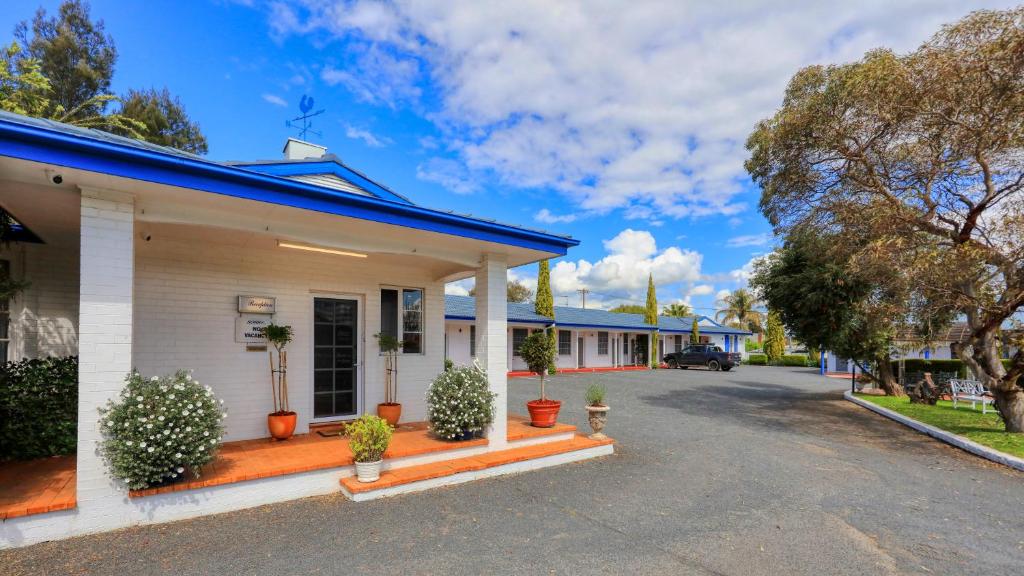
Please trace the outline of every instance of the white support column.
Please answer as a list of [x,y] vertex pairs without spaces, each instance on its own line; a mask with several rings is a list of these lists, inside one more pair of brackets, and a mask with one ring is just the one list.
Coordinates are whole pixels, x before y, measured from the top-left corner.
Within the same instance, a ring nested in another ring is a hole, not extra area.
[[81,199],[80,230],[79,384],[77,468],[77,506],[80,513],[92,516],[100,513],[97,508],[116,506],[125,496],[110,477],[97,449],[100,438],[98,409],[118,395],[132,366],[133,293],[134,273],[134,202],[131,195],[83,188]]
[[507,265],[504,256],[487,254],[477,271],[475,288],[476,298],[477,348],[479,362],[487,371],[490,391],[497,394],[495,415],[495,419],[488,431],[489,446],[491,450],[505,448],[507,441],[508,394],[507,389],[508,354],[507,309]]

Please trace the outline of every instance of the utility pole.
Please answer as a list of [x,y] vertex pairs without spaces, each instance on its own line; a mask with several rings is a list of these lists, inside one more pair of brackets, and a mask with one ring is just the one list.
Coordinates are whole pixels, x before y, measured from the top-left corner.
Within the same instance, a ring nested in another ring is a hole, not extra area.
[[581,289],[577,289],[577,292],[581,294],[582,302],[582,303],[581,307],[585,309],[586,307],[586,296],[590,291],[589,289],[583,288]]

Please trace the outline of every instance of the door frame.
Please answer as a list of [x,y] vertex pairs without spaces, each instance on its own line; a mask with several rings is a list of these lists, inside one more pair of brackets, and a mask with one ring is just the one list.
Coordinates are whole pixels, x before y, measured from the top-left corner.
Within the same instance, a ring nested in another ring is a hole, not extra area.
[[[365,294],[321,291],[311,290],[308,307],[310,314],[307,323],[310,335],[308,357],[308,370],[309,384],[307,396],[309,420],[309,424],[318,424],[353,420],[365,412],[365,366],[366,350],[365,327],[366,317]],[[337,300],[350,300],[355,301],[357,305],[356,340],[358,344],[356,358],[357,365],[354,374],[356,381],[354,389],[356,394],[355,413],[348,415],[337,415],[318,418],[314,417],[314,394],[315,390],[314,379],[315,343],[314,339],[315,309],[315,302],[317,298]]]

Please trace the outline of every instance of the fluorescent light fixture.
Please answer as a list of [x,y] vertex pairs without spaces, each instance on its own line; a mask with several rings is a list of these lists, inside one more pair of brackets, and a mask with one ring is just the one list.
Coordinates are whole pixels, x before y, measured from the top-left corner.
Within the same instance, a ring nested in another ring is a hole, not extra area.
[[301,244],[294,243],[278,240],[278,246],[280,247],[323,253],[346,256],[360,258],[367,258],[366,254],[345,251],[323,247]]

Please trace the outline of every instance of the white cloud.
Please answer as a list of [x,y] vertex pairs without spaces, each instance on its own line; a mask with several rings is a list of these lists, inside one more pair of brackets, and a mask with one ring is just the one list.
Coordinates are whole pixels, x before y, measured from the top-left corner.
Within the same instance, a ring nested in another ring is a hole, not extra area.
[[475,176],[471,173],[459,162],[446,158],[434,157],[417,166],[417,178],[425,181],[437,183],[456,194],[471,194],[481,189]]
[[740,268],[730,271],[728,275],[731,280],[740,287],[746,286],[753,274],[755,264],[760,260],[766,256],[764,255],[755,255],[746,263]]
[[731,291],[727,289],[722,289],[717,292],[715,296],[716,303],[717,302],[721,301],[725,298],[731,294]]
[[469,296],[469,290],[472,286],[466,288],[465,281],[447,283],[445,286],[445,294],[448,295]]
[[726,246],[732,248],[742,247],[763,246],[768,244],[771,240],[771,235],[767,233],[763,233],[761,234],[736,236],[731,238],[726,242]]
[[277,95],[269,93],[265,93],[260,97],[265,101],[276,106],[287,107],[287,102],[281,97]]
[[[945,23],[963,16],[973,6],[950,0],[870,0],[842,3],[812,0],[723,2],[668,0],[631,4],[628,11],[616,3],[536,0],[511,3],[441,0],[388,4],[367,0],[322,2],[272,3],[271,24],[274,34],[307,34],[320,46],[338,46],[323,39],[346,38],[345,67],[326,66],[321,77],[328,83],[343,84],[364,101],[392,107],[411,102],[446,135],[465,170],[493,175],[510,186],[554,188],[584,210],[623,210],[635,217],[687,217],[714,214],[735,215],[747,208],[738,196],[748,181],[742,164],[747,155],[743,143],[756,122],[779,106],[786,83],[797,69],[808,64],[849,61],[880,45],[904,52],[915,47]],[[422,88],[430,89],[430,102],[420,102]],[[993,0],[988,4],[1012,6],[1011,0]]]
[[363,141],[368,147],[379,148],[384,147],[393,143],[392,139],[381,136],[376,136],[367,129],[359,128],[348,123],[345,127],[347,137],[351,139],[355,139]]
[[547,208],[543,208],[534,215],[534,219],[539,222],[550,224],[559,223],[570,223],[576,220],[578,216],[575,214],[569,214],[559,215],[551,213]]

